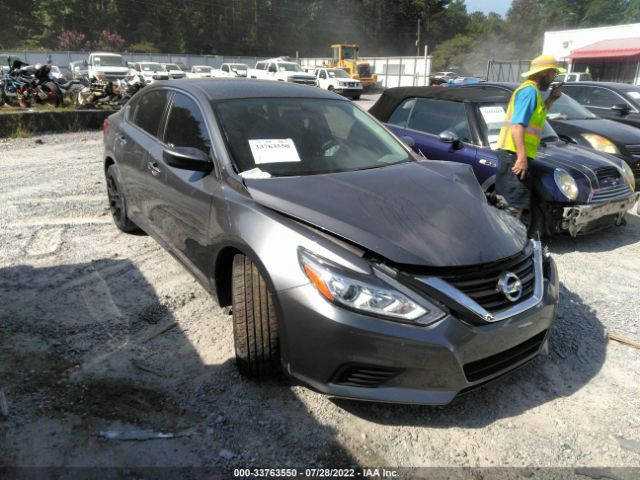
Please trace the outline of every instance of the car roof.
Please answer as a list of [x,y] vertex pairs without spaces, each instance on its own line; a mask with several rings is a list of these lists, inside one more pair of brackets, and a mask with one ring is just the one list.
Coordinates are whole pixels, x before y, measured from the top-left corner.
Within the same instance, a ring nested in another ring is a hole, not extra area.
[[423,98],[429,98],[460,102],[509,102],[511,92],[504,92],[486,91],[479,88],[445,87],[397,87],[385,90],[381,97],[369,111],[373,115],[380,120],[385,121],[389,118],[399,103],[408,98],[416,97]]
[[610,82],[588,81],[581,81],[579,82],[570,82],[564,85],[567,86],[567,85],[588,86],[598,86],[607,87],[616,90],[626,91],[631,90],[635,91],[640,89],[640,86],[623,83]]
[[[158,88],[162,86],[168,86],[191,93],[206,100],[213,101],[248,98],[307,98],[340,100],[349,102],[349,100],[328,91],[305,85],[265,80],[247,79],[213,78],[211,79],[186,79],[179,82],[157,84]],[[152,89],[145,86],[145,90]]]

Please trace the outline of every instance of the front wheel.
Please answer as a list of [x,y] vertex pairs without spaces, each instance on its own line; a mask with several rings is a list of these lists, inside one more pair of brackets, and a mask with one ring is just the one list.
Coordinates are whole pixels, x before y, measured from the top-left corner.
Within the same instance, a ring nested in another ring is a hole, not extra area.
[[257,378],[272,376],[280,371],[280,358],[278,322],[272,296],[264,279],[253,262],[246,255],[239,254],[234,257],[232,276],[232,293],[233,329],[236,359],[236,363],[240,373],[247,376]]
[[360,94],[356,94],[352,96],[352,100],[359,100],[361,96]]

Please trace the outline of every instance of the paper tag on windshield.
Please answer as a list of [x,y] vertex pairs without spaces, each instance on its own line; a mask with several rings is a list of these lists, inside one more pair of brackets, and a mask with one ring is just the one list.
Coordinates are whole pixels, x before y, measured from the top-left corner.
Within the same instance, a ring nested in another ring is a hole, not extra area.
[[506,114],[505,109],[501,106],[492,106],[488,107],[480,107],[480,111],[487,125],[491,124],[500,123],[504,123]]
[[286,139],[263,139],[249,140],[251,150],[256,165],[273,163],[294,162],[299,162],[301,161],[294,143],[292,139],[288,138]]
[[262,170],[256,167],[256,168],[246,171],[241,172],[238,174],[244,178],[253,179],[259,179],[270,178],[271,174],[267,172],[262,171]]
[[632,98],[638,100],[640,100],[640,92],[636,92],[632,91],[633,92],[627,92],[628,95]]

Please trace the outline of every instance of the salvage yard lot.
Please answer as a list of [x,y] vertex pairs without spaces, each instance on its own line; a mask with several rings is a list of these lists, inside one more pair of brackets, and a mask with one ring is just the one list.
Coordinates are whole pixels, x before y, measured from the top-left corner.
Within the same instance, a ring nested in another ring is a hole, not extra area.
[[[107,206],[102,160],[102,133],[94,132],[44,136],[28,139],[0,140],[0,386],[8,401],[8,418],[0,418],[0,466],[209,466],[213,467],[428,466],[640,467],[640,350],[606,339],[609,333],[640,343],[640,218],[634,213],[627,216],[627,225],[577,239],[553,239],[550,244],[561,278],[561,302],[548,356],[538,358],[511,375],[457,399],[445,407],[387,405],[334,400],[280,380],[261,383],[242,379],[235,368],[231,319],[169,254],[148,236],[123,234],[113,225]],[[133,442],[110,438],[119,434],[145,438],[157,432],[170,433],[175,437]],[[632,478],[629,471],[616,473],[617,478]]]

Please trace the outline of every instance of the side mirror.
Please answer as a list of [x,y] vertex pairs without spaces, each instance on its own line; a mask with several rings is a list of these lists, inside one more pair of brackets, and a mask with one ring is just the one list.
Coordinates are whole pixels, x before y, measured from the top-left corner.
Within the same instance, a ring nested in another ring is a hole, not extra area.
[[84,60],[83,63],[84,66],[88,66],[88,61],[86,60]]
[[413,148],[415,145],[415,140],[413,137],[409,136],[404,136],[400,137],[400,140],[408,146],[408,147]]
[[622,116],[626,115],[630,112],[630,108],[628,104],[624,103],[620,103],[613,105],[610,110],[617,112]]
[[210,158],[206,153],[199,149],[191,147],[174,147],[170,148],[166,148],[163,152],[163,160],[170,166],[180,169],[205,172],[209,172],[213,168],[213,164]]
[[445,130],[439,134],[439,138],[441,142],[446,143],[450,143],[455,150],[462,148],[462,143],[459,138],[453,131]]

